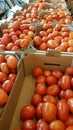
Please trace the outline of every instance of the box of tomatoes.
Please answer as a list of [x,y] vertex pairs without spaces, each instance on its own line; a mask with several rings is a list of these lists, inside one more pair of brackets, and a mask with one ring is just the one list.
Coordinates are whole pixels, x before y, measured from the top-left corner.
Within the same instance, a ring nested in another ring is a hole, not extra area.
[[[40,52],[40,53],[37,51],[31,52],[33,51],[27,50],[25,58],[23,55],[23,70],[21,73],[21,78],[23,79],[23,83],[22,88],[18,101],[14,114],[13,118],[11,122],[10,129],[8,130],[24,130],[28,129],[30,130],[30,128],[33,130],[45,129],[46,130],[57,130],[55,129],[62,130],[66,130],[66,128],[71,126],[73,129],[73,122],[68,122],[69,118],[72,120],[73,120],[73,114],[72,116],[73,110],[73,108],[71,102],[73,102],[73,57],[71,53],[65,53],[56,51]],[[22,81],[17,81],[20,82]],[[58,129],[57,127],[58,125]]]
[[[0,51],[0,130],[6,130],[4,129],[8,130],[9,128],[10,122],[11,124],[12,117],[16,107],[19,95],[22,87],[23,79],[22,77],[21,79],[21,74],[23,70],[21,70],[22,66],[22,64],[20,69],[20,59],[18,55],[13,52]],[[18,82],[18,80],[21,80],[21,82]]]

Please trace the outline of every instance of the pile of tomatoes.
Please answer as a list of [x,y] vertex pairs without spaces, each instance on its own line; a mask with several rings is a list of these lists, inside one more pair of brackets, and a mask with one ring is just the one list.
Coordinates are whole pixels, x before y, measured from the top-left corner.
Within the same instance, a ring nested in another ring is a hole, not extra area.
[[61,70],[57,69],[49,70],[50,69],[45,69],[45,70],[40,67],[35,67],[33,71],[33,74],[36,79],[35,89],[35,93],[32,96],[31,100],[31,104],[24,106],[23,107],[20,112],[20,117],[22,121],[22,125],[21,128],[14,129],[17,130],[73,130],[73,68],[72,66],[68,66],[64,72]]
[[16,57],[12,55],[5,55],[5,56],[0,54],[0,108],[3,108],[8,101],[8,98],[13,86],[14,82],[16,78],[17,73],[17,69],[18,61]]
[[[73,31],[71,31],[70,32],[69,27],[63,25],[59,23],[58,23],[55,25],[50,25],[49,23],[45,23],[42,25],[42,29],[40,29],[39,28],[38,34],[37,32],[33,39],[33,43],[32,47],[35,47],[37,50],[41,50],[45,51],[51,49],[53,49],[58,50],[64,52],[62,51],[67,52],[73,52]],[[41,24],[39,27],[40,28]]]

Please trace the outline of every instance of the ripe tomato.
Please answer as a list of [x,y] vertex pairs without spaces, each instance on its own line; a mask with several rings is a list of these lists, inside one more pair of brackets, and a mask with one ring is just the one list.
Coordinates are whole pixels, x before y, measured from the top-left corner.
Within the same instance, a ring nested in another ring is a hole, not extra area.
[[1,88],[0,89],[0,106],[2,106],[6,104],[8,100],[8,96],[6,92]]
[[3,34],[3,35],[1,39],[1,43],[5,45],[7,45],[10,41],[10,40],[7,33]]
[[39,36],[35,36],[33,40],[34,45],[37,46],[41,45],[42,43],[42,38]]
[[16,78],[16,73],[11,73],[8,75],[8,79],[14,82]]
[[65,90],[71,88],[71,80],[70,76],[65,74],[66,75],[64,75],[59,79],[58,84],[63,90]]
[[2,89],[6,91],[7,94],[9,94],[12,88],[13,84],[14,83],[10,80],[5,80],[2,85]]
[[57,78],[59,79],[60,78],[63,76],[63,72],[61,70],[55,69],[53,70],[52,71],[52,75],[53,75]]
[[47,76],[51,75],[51,71],[47,69],[45,70],[44,71],[44,75]]
[[52,85],[57,83],[57,78],[56,77],[52,75],[48,75],[46,78],[46,82],[48,85]]
[[49,130],[65,130],[65,126],[64,123],[60,120],[56,120],[52,121],[49,125]]
[[68,89],[64,91],[65,100],[66,99],[73,98],[73,91],[70,89]]
[[42,101],[42,96],[40,94],[36,93],[33,95],[31,101],[32,99],[32,104],[35,106],[37,106],[39,102],[40,104]]
[[22,124],[22,130],[35,130],[36,126],[34,121],[32,120],[25,120]]
[[3,54],[2,56],[0,53],[0,63],[4,62],[5,58]]
[[71,125],[67,127],[66,130],[73,130],[73,125]]
[[18,60],[16,59],[17,58],[12,55],[9,55],[6,61],[9,68],[10,69],[16,69],[17,68]]
[[59,43],[55,40],[50,39],[49,41],[48,39],[47,46],[48,48],[53,49],[55,49],[58,45],[59,47]]
[[50,102],[45,102],[44,104],[43,102],[42,109],[42,115],[44,120],[48,122],[53,121],[56,117],[57,112],[57,108],[56,105]]
[[40,67],[35,67],[33,70],[33,74],[35,77],[39,77],[38,76],[43,74],[43,69]]
[[67,73],[65,74],[72,75],[73,75],[73,66],[69,66],[67,67],[65,72]]
[[58,101],[57,104],[57,113],[58,119],[60,119],[62,121],[66,121],[67,117],[68,119],[69,111],[68,105],[66,101],[67,100],[62,99]]
[[48,127],[47,121],[46,123],[43,119],[39,119],[36,125],[36,130],[49,130],[49,125]]
[[7,79],[7,75],[3,72],[0,72],[0,82],[2,83]]
[[39,83],[45,83],[45,79],[46,79],[44,75],[39,75],[36,79],[36,80],[37,85]]
[[71,114],[69,114],[69,115],[65,122],[64,121],[65,125],[66,126],[73,125],[73,115]]
[[73,113],[73,98],[69,98],[67,101],[69,108],[70,112]]
[[66,98],[65,97],[65,91],[63,90],[61,90],[59,94],[59,97],[62,99]]
[[20,27],[20,22],[18,21],[14,21],[12,25],[12,26],[14,30],[18,30]]
[[2,62],[0,65],[0,67],[1,71],[8,75],[9,71],[9,69],[6,62]]
[[58,101],[59,100],[55,99],[57,98],[51,95],[46,95],[44,96],[43,97],[43,102],[48,102],[48,101],[56,105]]
[[38,118],[42,118],[42,104],[44,103],[39,103],[36,108],[36,117]]
[[44,83],[39,83],[36,85],[35,92],[41,95],[42,96],[46,94],[46,89],[47,91],[46,84]]
[[58,85],[56,84],[54,84],[47,87],[47,92],[45,92],[49,95],[55,96],[59,94],[60,93],[60,89]]

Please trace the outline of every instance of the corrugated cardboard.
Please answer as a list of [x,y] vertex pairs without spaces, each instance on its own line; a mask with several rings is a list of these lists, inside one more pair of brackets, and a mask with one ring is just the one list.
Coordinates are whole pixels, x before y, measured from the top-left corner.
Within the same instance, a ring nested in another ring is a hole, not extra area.
[[[62,54],[56,53],[56,54],[53,52],[54,53],[50,52],[48,54],[44,53],[40,53],[28,55],[23,58],[24,71],[21,74],[21,76],[24,81],[22,88],[21,93],[19,97],[19,98],[15,111],[11,124],[10,129],[8,130],[14,130],[14,128],[20,128],[22,124],[22,122],[20,118],[20,112],[23,106],[27,105],[31,103],[31,98],[33,94],[35,91],[35,80],[33,76],[33,71],[34,67],[40,66],[44,69],[59,69],[64,71],[66,67],[72,65],[72,61],[73,59],[71,54],[69,54],[69,56],[64,55],[66,54]],[[20,82],[22,81],[17,81]]]

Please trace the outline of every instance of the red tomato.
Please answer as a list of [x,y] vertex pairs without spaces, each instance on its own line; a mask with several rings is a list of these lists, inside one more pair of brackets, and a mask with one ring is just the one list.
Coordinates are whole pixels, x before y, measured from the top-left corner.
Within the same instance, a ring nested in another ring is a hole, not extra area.
[[60,93],[60,89],[58,85],[56,84],[54,84],[47,87],[47,92],[45,92],[49,95],[55,96],[59,94]]
[[8,100],[8,96],[6,92],[2,89],[0,87],[0,106],[2,106],[6,104]]
[[18,30],[20,27],[20,22],[18,21],[14,21],[12,25],[12,26],[14,30]]
[[71,86],[73,89],[73,76],[71,79]]
[[52,75],[53,75],[57,78],[59,79],[60,78],[63,76],[63,72],[61,70],[55,69],[52,71]]
[[0,82],[3,83],[6,79],[7,81],[7,76],[4,72],[0,72]]
[[25,120],[22,124],[22,130],[35,130],[36,126],[34,121],[32,120]]
[[0,53],[0,63],[4,62],[5,58],[3,54],[2,56]]
[[66,126],[73,125],[73,115],[71,114],[69,114],[69,115],[65,122],[64,121],[65,125]]
[[9,69],[7,65],[8,64],[4,62],[0,64],[0,67],[1,71],[8,75],[9,71]]
[[73,98],[73,91],[70,89],[67,89],[67,91],[66,89],[64,93],[65,99]]
[[56,120],[52,121],[49,125],[49,130],[65,130],[65,126],[64,123],[60,120]]
[[27,105],[25,106],[21,109],[20,116],[22,120],[32,119],[35,115],[35,113],[36,111],[34,106],[32,105]]
[[6,61],[9,68],[10,69],[16,69],[17,68],[18,60],[16,59],[17,58],[12,55],[9,55]]
[[13,84],[13,82],[9,80],[5,80],[2,85],[2,89],[6,91],[6,93],[8,93],[9,94],[12,88]]
[[44,75],[47,76],[51,75],[51,71],[47,69],[45,70],[44,71]]
[[70,66],[66,68],[66,74],[71,75],[73,75],[73,66]]
[[34,45],[37,46],[41,45],[42,43],[42,38],[39,36],[35,36],[33,40]]
[[31,101],[32,99],[32,104],[35,106],[37,106],[39,102],[40,104],[42,101],[42,96],[40,94],[36,93],[33,95]]
[[49,130],[49,125],[48,127],[47,121],[46,123],[43,119],[39,119],[36,125],[36,130]]
[[42,104],[44,103],[39,103],[36,108],[36,117],[38,118],[42,118]]
[[43,97],[43,102],[48,102],[48,101],[56,105],[58,101],[59,100],[55,99],[57,98],[51,95],[46,95],[44,96]]
[[47,46],[48,48],[53,49],[55,49],[58,45],[59,47],[59,43],[55,40],[50,39],[49,41],[48,39]]
[[66,98],[65,97],[65,91],[63,90],[61,90],[59,94],[59,97],[62,99]]
[[73,125],[71,125],[67,127],[66,130],[73,130]]
[[69,98],[67,101],[69,108],[70,112],[73,113],[73,98]]
[[64,75],[59,79],[58,84],[63,90],[65,90],[71,88],[71,79],[69,75]]
[[38,76],[43,74],[43,69],[40,67],[35,67],[33,70],[33,74],[35,77],[39,77]]
[[57,78],[56,77],[52,75],[48,75],[46,78],[46,82],[48,85],[52,85],[57,83]]
[[46,94],[46,89],[47,91],[46,84],[42,83],[39,83],[36,85],[35,92],[41,95],[42,96]]
[[42,109],[42,115],[44,120],[48,122],[53,121],[56,117],[57,112],[57,108],[56,105],[50,102],[45,102],[44,104],[43,102]]
[[36,79],[36,80],[37,85],[39,83],[45,83],[45,79],[46,79],[44,75],[39,75]]
[[11,73],[8,75],[8,79],[14,82],[16,78],[16,74],[15,73]]
[[62,121],[66,121],[67,117],[68,119],[69,111],[68,105],[66,101],[66,100],[61,99],[61,101],[60,99],[57,103],[57,113],[58,119],[60,119]]
[[10,40],[7,33],[3,34],[3,35],[1,39],[1,43],[5,45],[7,45],[10,41]]

